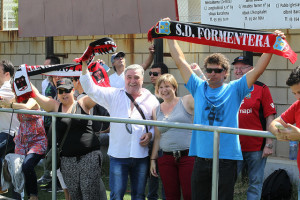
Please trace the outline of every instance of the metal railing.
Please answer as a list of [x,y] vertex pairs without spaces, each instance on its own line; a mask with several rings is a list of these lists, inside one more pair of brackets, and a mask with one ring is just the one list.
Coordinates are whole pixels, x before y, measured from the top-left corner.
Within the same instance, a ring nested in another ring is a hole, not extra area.
[[[269,132],[265,131],[262,131],[243,129],[225,127],[209,126],[196,124],[192,124],[172,122],[166,122],[150,120],[137,120],[125,118],[107,117],[90,115],[72,114],[53,112],[38,111],[28,110],[17,110],[0,108],[0,112],[21,113],[27,114],[48,116],[52,116],[52,157],[54,162],[52,162],[52,191],[56,191],[56,175],[57,177],[56,168],[57,165],[56,160],[56,134],[55,123],[57,117],[83,119],[101,121],[119,123],[125,123],[145,125],[183,129],[197,130],[204,131],[209,131],[214,133],[213,157],[212,190],[211,195],[213,200],[218,200],[218,183],[219,153],[220,133],[224,133],[233,134],[253,136],[259,137],[272,138],[277,138]],[[52,192],[52,200],[56,200],[56,192]]]

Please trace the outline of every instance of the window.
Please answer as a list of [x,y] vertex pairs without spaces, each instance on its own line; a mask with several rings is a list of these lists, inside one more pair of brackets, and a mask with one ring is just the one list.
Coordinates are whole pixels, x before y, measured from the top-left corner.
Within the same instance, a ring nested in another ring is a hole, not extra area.
[[2,20],[1,27],[2,30],[18,30],[18,0],[2,0],[1,3],[1,16]]

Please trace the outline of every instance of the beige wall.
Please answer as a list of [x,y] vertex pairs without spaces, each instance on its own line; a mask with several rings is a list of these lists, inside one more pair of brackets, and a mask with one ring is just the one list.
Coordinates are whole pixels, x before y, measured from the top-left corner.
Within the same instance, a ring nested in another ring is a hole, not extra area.
[[[283,30],[287,35],[287,39],[293,50],[297,53],[299,58],[297,62],[293,65],[285,58],[274,55],[269,66],[259,80],[263,82],[269,86],[277,109],[278,115],[288,108],[295,100],[288,87],[286,87],[285,82],[290,72],[295,66],[300,65],[300,30]],[[0,51],[1,59],[6,59],[10,60],[17,66],[24,63],[30,65],[43,64],[45,57],[45,41],[44,37],[28,38],[19,38],[17,31],[0,31]],[[121,35],[108,35],[114,39],[118,47],[118,51],[124,51],[126,54],[127,65],[135,63],[141,64],[145,61],[148,55],[148,49],[149,45],[146,34],[123,34]],[[67,58],[61,58],[62,63],[73,63],[73,59],[82,55],[82,54],[90,42],[103,37],[107,37],[107,35],[100,36],[64,36],[54,37],[54,53],[59,54],[67,54]],[[185,54],[186,58],[190,63],[195,62],[202,66],[204,58],[211,53],[219,52],[225,54],[231,60],[240,55],[242,55],[242,51],[201,45],[182,42],[178,42]],[[165,57],[164,61],[170,69],[170,73],[174,75],[179,83],[179,97],[188,93],[184,86],[179,73],[171,57]],[[281,157],[288,157],[288,142],[277,142],[275,150],[275,155]],[[40,89],[43,78],[40,74],[39,76],[31,77],[32,82]],[[110,55],[97,56],[106,62],[107,65],[111,66],[110,59]],[[164,52],[167,53],[169,52],[166,42],[164,40]],[[145,82],[149,84],[149,77],[146,72]],[[259,57],[254,57],[255,64]],[[230,79],[234,79],[231,74]],[[112,69],[109,74],[113,72]]]

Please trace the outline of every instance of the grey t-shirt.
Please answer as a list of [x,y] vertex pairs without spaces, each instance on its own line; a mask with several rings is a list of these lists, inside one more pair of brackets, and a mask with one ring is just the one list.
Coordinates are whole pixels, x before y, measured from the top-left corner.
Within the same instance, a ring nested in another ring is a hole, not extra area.
[[[163,151],[167,152],[171,152],[175,150],[184,150],[189,149],[191,139],[192,131],[193,130],[178,129],[174,128],[162,127],[158,127],[158,131],[159,130],[161,135],[160,142],[160,147]],[[188,113],[185,109],[182,102],[182,97],[175,106],[172,112],[167,116],[164,115],[159,106],[158,107],[156,111],[157,120],[160,121],[172,122],[189,123],[193,123],[193,118],[194,116]]]

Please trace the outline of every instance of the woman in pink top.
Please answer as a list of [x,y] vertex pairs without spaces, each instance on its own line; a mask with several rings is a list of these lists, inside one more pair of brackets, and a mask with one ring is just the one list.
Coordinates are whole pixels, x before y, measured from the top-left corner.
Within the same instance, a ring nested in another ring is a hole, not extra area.
[[[37,179],[36,174],[34,168],[38,163],[41,159],[45,153],[47,149],[47,139],[43,123],[42,116],[38,115],[23,114],[19,113],[18,118],[20,122],[20,125],[18,133],[14,138],[15,146],[15,153],[26,156],[23,162],[22,168],[25,178],[25,189],[29,199],[34,200],[38,199],[37,194],[38,196]],[[40,107],[34,99],[31,98],[21,103],[17,103],[11,102],[7,100],[0,100],[0,107],[18,109],[35,110],[39,110]]]

